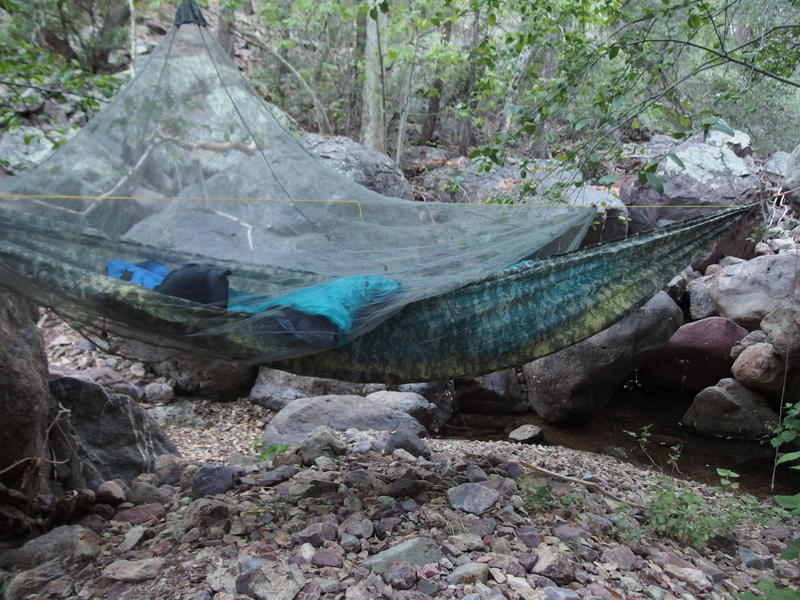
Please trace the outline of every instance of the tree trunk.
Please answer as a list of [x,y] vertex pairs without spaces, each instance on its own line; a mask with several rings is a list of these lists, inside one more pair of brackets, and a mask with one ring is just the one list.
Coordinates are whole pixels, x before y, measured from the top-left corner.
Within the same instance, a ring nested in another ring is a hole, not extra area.
[[380,43],[380,27],[383,14],[379,12],[377,19],[367,18],[364,61],[364,82],[362,94],[362,104],[363,110],[361,132],[361,142],[368,148],[382,153],[386,152],[383,76],[381,48]]
[[476,82],[478,74],[478,68],[476,58],[474,54],[479,45],[481,28],[481,19],[480,10],[476,10],[474,14],[474,18],[470,43],[470,62],[468,72],[467,80],[463,90],[463,95],[464,101],[469,108],[469,117],[462,120],[459,128],[458,139],[459,154],[466,155],[471,142],[473,129],[472,120],[473,113],[477,107],[477,99],[473,97]]
[[[538,125],[532,150],[532,155],[536,158],[547,159],[549,156],[549,143],[547,138],[550,130],[552,117],[547,118]],[[551,79],[556,75],[556,49],[558,41],[557,34],[551,34],[546,45],[542,69],[540,78]]]
[[[443,80],[437,73],[437,77],[434,82],[431,89],[426,119],[421,134],[419,144],[427,144],[433,140],[438,123],[441,106],[441,99],[444,86]],[[452,24],[448,21],[444,26],[442,35],[444,44],[449,43],[452,29]]]

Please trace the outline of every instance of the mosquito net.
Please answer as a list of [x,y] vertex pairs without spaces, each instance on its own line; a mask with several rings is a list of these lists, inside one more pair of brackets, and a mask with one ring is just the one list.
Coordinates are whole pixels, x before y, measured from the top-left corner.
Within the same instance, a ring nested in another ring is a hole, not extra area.
[[[184,1],[172,28],[133,80],[76,136],[33,170],[6,181],[0,189],[0,285],[22,292],[78,321],[89,322],[100,316],[118,317],[117,304],[146,298],[148,310],[176,326],[164,334],[173,345],[188,337],[205,338],[227,332],[263,338],[256,353],[238,352],[237,359],[269,361],[310,354],[345,344],[414,302],[478,281],[523,259],[568,251],[577,247],[594,215],[594,209],[561,205],[489,205],[418,202],[382,196],[352,182],[306,151],[279,113],[256,94],[205,27],[201,14],[190,0]],[[139,316],[103,322],[105,327],[153,342],[159,337]],[[36,266],[29,278],[10,263],[16,259]],[[107,292],[101,300],[87,288]],[[180,328],[190,314],[191,328]]]

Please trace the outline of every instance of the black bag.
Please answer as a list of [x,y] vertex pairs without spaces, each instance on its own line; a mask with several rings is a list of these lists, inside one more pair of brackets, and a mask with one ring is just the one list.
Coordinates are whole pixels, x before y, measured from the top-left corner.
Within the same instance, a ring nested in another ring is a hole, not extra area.
[[210,264],[189,263],[168,273],[164,279],[154,290],[161,293],[178,297],[204,304],[210,304],[227,309],[230,270]]

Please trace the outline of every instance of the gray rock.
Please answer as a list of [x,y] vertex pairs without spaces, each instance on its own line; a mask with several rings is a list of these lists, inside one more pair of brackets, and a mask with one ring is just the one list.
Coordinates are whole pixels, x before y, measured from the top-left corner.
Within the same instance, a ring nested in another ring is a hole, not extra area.
[[58,378],[50,381],[50,389],[55,399],[70,412],[69,420],[75,431],[80,447],[79,453],[95,467],[101,478],[93,487],[99,486],[103,481],[117,479],[131,481],[137,474],[152,471],[157,456],[165,454],[178,454],[177,450],[154,420],[128,396],[117,394],[108,394],[100,386],[73,378]]
[[159,503],[163,504],[169,501],[169,495],[155,486],[146,482],[134,480],[126,493],[126,500],[136,505]]
[[301,458],[304,464],[309,465],[313,464],[318,457],[327,457],[332,459],[345,454],[347,450],[345,445],[331,428],[325,425],[322,425],[316,428],[303,439],[297,449],[297,453]]
[[47,533],[29,541],[19,548],[12,549],[0,554],[0,568],[9,569],[28,570],[53,559],[63,560],[68,557],[78,563],[94,559],[99,552],[99,538],[93,531],[79,525],[58,526]]
[[784,189],[792,190],[790,197],[794,206],[800,205],[800,190],[797,189],[800,187],[800,144],[792,150],[786,161],[786,176],[783,183]]
[[757,330],[750,332],[737,344],[731,348],[730,357],[734,360],[738,357],[745,348],[754,344],[761,343],[770,343],[770,340],[764,332],[760,330]]
[[742,562],[745,567],[762,570],[774,567],[773,566],[773,561],[771,557],[764,558],[759,556],[750,549],[744,546],[737,547],[737,553]]
[[33,598],[42,597],[38,592],[48,583],[64,575],[64,570],[61,564],[62,560],[59,558],[48,561],[29,570],[23,571],[14,576],[8,583],[3,596],[5,600],[26,600]]
[[793,286],[797,260],[795,256],[787,254],[760,256],[748,261],[723,267],[719,272],[709,277],[707,283],[709,293],[720,315],[732,320],[750,330],[758,328],[762,319],[768,314],[779,308],[791,309],[800,303],[800,286]]
[[537,550],[538,559],[531,572],[546,577],[554,582],[558,585],[567,585],[575,580],[575,567],[571,560],[566,556],[551,546],[544,546]]
[[455,400],[458,407],[462,412],[500,414],[511,414],[528,412],[530,408],[515,369],[508,369],[478,377],[457,379],[454,383],[455,387]]
[[102,386],[108,392],[126,395],[137,401],[141,401],[144,396],[144,391],[139,387],[125,380],[120,373],[107,366],[80,370],[75,370],[55,365],[49,365],[49,374],[51,379],[59,377],[69,377],[86,381]]
[[149,558],[137,560],[118,560],[112,563],[103,569],[102,574],[105,577],[116,581],[131,582],[143,582],[157,577],[161,572],[164,567],[166,560],[163,558]]
[[770,155],[764,163],[763,167],[764,171],[782,178],[789,174],[789,165],[790,153],[782,151],[777,151]]
[[428,424],[422,423],[429,431],[433,431],[441,427],[450,421],[454,408],[454,384],[452,380],[433,381],[431,382],[403,384],[395,386],[391,386],[387,389],[393,391],[408,392],[418,394],[422,396],[429,402],[435,405],[436,409],[436,414],[432,422]]
[[291,402],[300,398],[304,398],[328,395],[363,395],[365,385],[331,379],[299,376],[288,372],[261,366],[257,378],[249,394],[250,401],[269,409],[278,411],[284,408]]
[[413,433],[400,428],[397,432],[392,433],[386,443],[384,450],[385,454],[391,454],[397,449],[401,449],[405,450],[416,457],[430,458],[431,454],[431,450],[422,439]]
[[49,140],[40,128],[28,126],[21,126],[5,132],[0,140],[0,155],[6,164],[6,168],[14,174],[23,173],[36,165],[49,155],[53,147],[53,142]]
[[114,481],[105,481],[96,491],[96,499],[98,503],[101,503],[114,505],[119,504],[126,500],[126,493],[120,482]]
[[202,465],[195,473],[192,479],[192,498],[196,499],[217,494],[223,494],[234,486],[242,472],[241,468],[232,466],[218,465]]
[[287,480],[294,476],[299,471],[290,465],[282,465],[265,473],[264,474],[259,481],[258,485],[265,487],[270,487]]
[[144,537],[148,530],[143,526],[139,525],[131,528],[125,534],[122,541],[116,549],[122,554],[123,554],[133,549]]
[[227,518],[229,513],[229,507],[223,502],[218,500],[207,498],[202,498],[192,502],[187,508],[183,516],[183,525],[184,529],[189,530],[195,528],[207,528]]
[[[630,209],[631,231],[636,233],[664,223],[679,221],[704,212],[692,206],[704,205],[710,208],[738,203],[742,205],[750,203],[756,199],[761,188],[759,171],[751,157],[747,155],[751,143],[748,135],[736,131],[734,137],[715,130],[704,139],[702,135],[694,136],[670,149],[660,157],[656,174],[663,182],[664,193],[660,194],[648,184],[640,184],[636,176],[630,176],[623,179],[619,195],[625,204],[638,206]],[[665,154],[674,153],[684,165],[679,165]]]
[[156,347],[132,340],[126,340],[124,350],[130,356],[139,357],[158,375],[175,382],[175,391],[184,395],[197,396],[214,400],[230,401],[246,395],[252,387],[257,375],[258,367],[193,355],[176,353],[174,350]]
[[760,324],[760,328],[765,334],[777,353],[784,358],[788,358],[789,364],[795,368],[800,368],[800,311],[786,308],[780,308],[765,315]]
[[144,390],[144,395],[149,402],[159,403],[163,403],[165,404],[173,401],[175,397],[175,391],[169,384],[163,383],[149,383]]
[[484,583],[488,580],[490,568],[486,563],[469,562],[456,568],[447,578],[448,583],[462,585],[464,584],[480,582]]
[[431,563],[437,563],[443,556],[436,544],[431,538],[423,537],[418,537],[405,541],[379,553],[369,557],[362,562],[363,566],[379,574],[383,573],[390,564],[397,561],[404,561],[416,566],[420,566]]
[[394,588],[400,590],[408,590],[416,583],[417,579],[416,569],[408,561],[396,561],[388,564],[382,575],[385,582]]
[[329,166],[361,185],[382,194],[399,198],[413,199],[411,187],[402,172],[388,156],[370,150],[347,137],[342,136],[326,137],[317,134],[307,133],[300,138],[301,144],[318,156]]
[[480,514],[492,508],[500,497],[500,495],[497,491],[479,483],[465,483],[452,488],[448,489],[447,494],[449,503],[452,508],[474,514]]
[[709,277],[701,277],[688,283],[688,288],[690,303],[690,314],[692,319],[699,320],[715,316],[717,315],[717,308],[711,297],[708,286]]
[[682,419],[685,426],[695,431],[719,437],[749,440],[757,440],[772,432],[778,421],[778,416],[770,409],[767,401],[757,393],[745,387],[733,379],[728,378],[722,380],[715,386],[704,389],[696,397]]
[[147,409],[147,413],[161,425],[167,425],[181,427],[205,427],[208,425],[206,420],[197,415],[192,405],[188,403],[181,403],[164,406],[156,406]]
[[666,293],[660,292],[647,303],[604,331],[565,349],[527,364],[523,368],[531,408],[546,421],[555,422],[588,417],[604,407],[612,394],[629,374],[646,360],[648,353],[664,346],[682,323],[682,311]]
[[265,445],[280,444],[298,445],[312,430],[321,425],[326,425],[337,431],[342,431],[352,428],[364,430],[382,430],[393,431],[399,429],[406,429],[418,435],[425,435],[425,428],[412,417],[405,413],[384,407],[359,396],[321,396],[296,400],[276,415],[267,426],[263,437]]
[[333,541],[337,539],[338,535],[338,529],[335,524],[328,522],[315,523],[298,532],[294,536],[298,543],[309,543],[316,547],[320,547],[327,541]]
[[367,399],[376,402],[385,407],[407,413],[414,418],[426,428],[432,427],[436,419],[437,413],[437,407],[423,396],[414,392],[402,391],[377,391],[366,396]]
[[163,505],[159,503],[154,503],[135,506],[136,507],[121,510],[114,515],[113,520],[128,522],[135,525],[146,523],[152,519],[159,519],[165,515],[166,511]]
[[541,443],[544,439],[544,433],[541,427],[533,424],[525,424],[516,428],[507,435],[509,439],[516,442],[527,443]]
[[748,388],[759,391],[776,398],[780,397],[784,382],[784,362],[770,343],[756,343],[744,348],[735,361],[731,370],[735,379]]

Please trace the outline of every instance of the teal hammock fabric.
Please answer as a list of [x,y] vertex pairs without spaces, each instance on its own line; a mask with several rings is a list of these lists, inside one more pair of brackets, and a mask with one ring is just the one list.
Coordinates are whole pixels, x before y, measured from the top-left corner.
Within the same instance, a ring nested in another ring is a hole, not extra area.
[[[650,298],[684,267],[708,251],[748,207],[716,212],[625,239],[557,256],[516,264],[490,277],[433,298],[410,304],[374,329],[340,347],[310,355],[270,362],[272,366],[301,374],[360,381],[406,382],[431,380],[486,373],[526,362],[559,350],[604,329]],[[252,313],[208,308],[176,297],[165,303],[164,296],[135,284],[92,273],[93,252],[121,256],[132,242],[110,240],[96,233],[80,233],[65,227],[49,228],[34,218],[0,214],[0,280],[5,288],[24,295],[97,333],[107,330],[164,346],[239,361],[251,361],[276,345],[305,344],[280,323],[280,312],[265,310],[254,327]],[[270,281],[296,281],[301,288],[305,273],[272,267],[227,263],[245,278],[266,288]],[[203,260],[201,256],[153,256],[153,260],[184,262]],[[264,327],[262,321],[274,321],[274,327]]]

